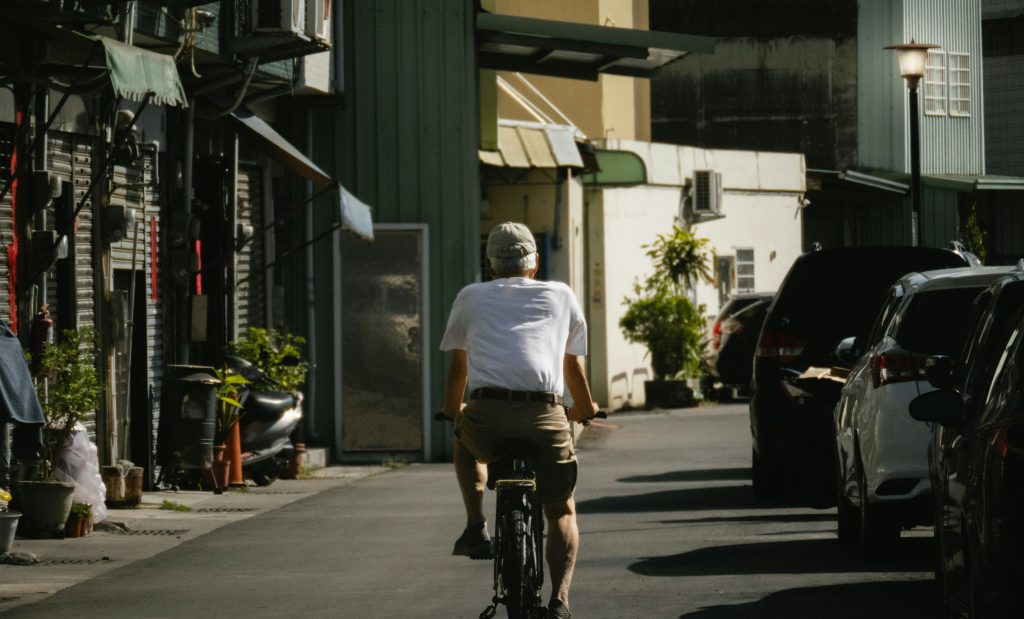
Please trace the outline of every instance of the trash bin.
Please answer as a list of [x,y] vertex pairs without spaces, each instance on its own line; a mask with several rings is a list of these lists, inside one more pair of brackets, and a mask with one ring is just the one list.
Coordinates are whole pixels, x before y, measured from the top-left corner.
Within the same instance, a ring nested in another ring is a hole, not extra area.
[[217,390],[220,384],[213,367],[185,365],[171,365],[166,367],[158,433],[157,456],[162,467],[181,470],[204,470],[211,467],[213,460],[213,444],[216,426]]

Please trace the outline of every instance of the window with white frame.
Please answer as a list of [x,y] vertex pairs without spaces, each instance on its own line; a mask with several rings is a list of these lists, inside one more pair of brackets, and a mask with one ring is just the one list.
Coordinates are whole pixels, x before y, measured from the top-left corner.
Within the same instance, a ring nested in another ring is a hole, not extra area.
[[947,107],[946,56],[945,52],[928,50],[927,54],[924,79],[924,110],[926,115],[946,115]]
[[736,287],[738,291],[755,291],[754,268],[754,249],[736,249]]
[[954,116],[971,116],[971,88],[970,55],[965,53],[949,53],[949,115]]

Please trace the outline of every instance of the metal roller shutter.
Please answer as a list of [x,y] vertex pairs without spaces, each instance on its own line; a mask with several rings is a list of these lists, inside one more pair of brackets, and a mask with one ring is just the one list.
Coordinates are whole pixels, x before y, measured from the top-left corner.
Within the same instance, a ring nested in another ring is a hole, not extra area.
[[[11,196],[9,191],[0,203],[0,320],[9,321],[10,317],[9,305],[8,278],[9,271],[7,255],[7,245],[11,241],[13,232],[13,217]],[[0,123],[0,187],[5,186],[10,176],[10,160],[12,152],[13,125],[6,123]]]
[[263,212],[262,169],[256,166],[242,165],[239,170],[238,203],[238,222],[240,226],[251,226],[253,237],[238,254],[237,278],[241,283],[237,289],[238,307],[238,331],[241,336],[248,327],[266,327],[265,312],[265,282],[262,270],[265,260],[263,226]]

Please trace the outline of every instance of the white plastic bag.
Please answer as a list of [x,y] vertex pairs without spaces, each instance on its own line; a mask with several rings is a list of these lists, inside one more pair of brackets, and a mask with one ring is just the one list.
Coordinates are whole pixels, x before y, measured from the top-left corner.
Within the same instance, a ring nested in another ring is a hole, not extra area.
[[71,440],[64,450],[54,476],[58,481],[70,481],[74,483],[73,502],[86,503],[92,506],[92,523],[102,522],[107,516],[106,501],[106,488],[99,471],[97,447],[92,443],[84,426],[80,423],[76,423]]

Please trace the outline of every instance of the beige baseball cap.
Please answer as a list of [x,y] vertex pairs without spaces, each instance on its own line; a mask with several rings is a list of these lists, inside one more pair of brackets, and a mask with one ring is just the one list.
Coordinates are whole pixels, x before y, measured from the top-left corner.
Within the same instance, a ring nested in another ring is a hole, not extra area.
[[536,246],[533,235],[524,224],[513,222],[506,222],[500,224],[491,230],[487,243],[487,257],[492,258],[517,258],[538,252]]

